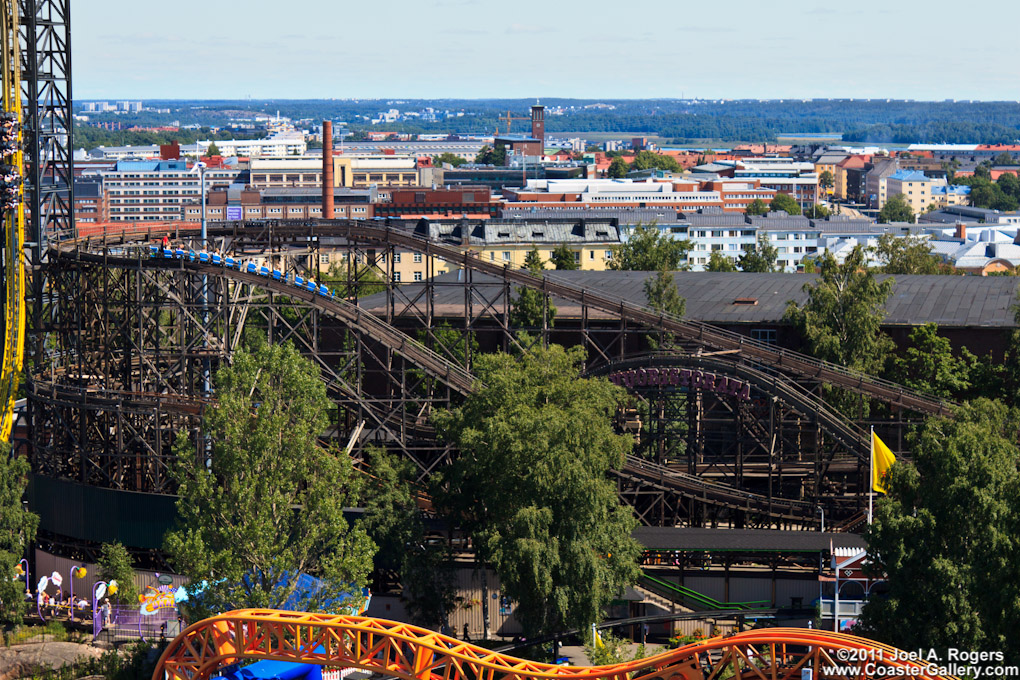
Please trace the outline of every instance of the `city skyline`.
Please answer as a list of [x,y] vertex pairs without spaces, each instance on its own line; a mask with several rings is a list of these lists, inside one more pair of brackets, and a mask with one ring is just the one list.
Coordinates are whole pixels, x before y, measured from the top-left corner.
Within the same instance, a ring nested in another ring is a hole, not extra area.
[[[108,0],[102,12],[76,12],[72,44],[76,99],[176,99],[495,98],[550,97],[583,98],[854,98],[1019,100],[1020,90],[1010,66],[1020,57],[1020,46],[1008,42],[991,48],[980,36],[988,27],[978,13],[965,13],[947,2],[906,2],[891,6],[867,0],[852,7],[812,7],[785,0],[767,5],[740,0],[725,5],[703,4],[665,13],[660,4],[563,1],[549,4],[525,0],[513,10],[479,0],[432,0],[426,3],[394,2],[382,14],[372,6],[349,6],[318,0],[303,4],[304,13],[282,16],[279,3],[253,0],[242,14],[232,5],[181,0],[172,16],[146,5]],[[1012,5],[998,8],[1003,24],[1020,18],[1020,9]]]

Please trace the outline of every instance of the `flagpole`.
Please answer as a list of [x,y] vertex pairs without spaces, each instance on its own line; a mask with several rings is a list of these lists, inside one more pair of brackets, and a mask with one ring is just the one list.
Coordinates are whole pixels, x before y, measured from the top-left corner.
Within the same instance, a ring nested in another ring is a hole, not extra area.
[[873,519],[874,469],[874,429],[871,425],[869,439],[870,447],[869,464],[868,487],[868,526],[872,524]]

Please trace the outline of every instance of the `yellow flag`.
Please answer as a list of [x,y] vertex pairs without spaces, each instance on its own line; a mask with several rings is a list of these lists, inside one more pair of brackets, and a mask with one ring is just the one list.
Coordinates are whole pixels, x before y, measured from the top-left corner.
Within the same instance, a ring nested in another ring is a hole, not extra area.
[[887,445],[872,431],[872,486],[873,490],[881,493],[888,493],[884,478],[889,469],[895,461],[895,457]]

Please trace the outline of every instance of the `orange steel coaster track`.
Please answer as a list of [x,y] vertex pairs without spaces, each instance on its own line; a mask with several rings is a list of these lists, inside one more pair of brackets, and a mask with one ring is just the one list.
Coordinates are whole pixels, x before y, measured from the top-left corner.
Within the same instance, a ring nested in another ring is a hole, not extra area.
[[[721,678],[772,680],[800,680],[802,668],[812,670],[811,678],[848,677],[864,680],[875,677],[950,678],[928,673],[922,662],[894,660],[897,649],[851,635],[801,628],[764,628],[706,640],[640,660],[599,667],[559,666],[518,659],[412,625],[373,618],[270,610],[237,610],[197,622],[174,639],[162,655],[153,674],[153,680],[206,680],[224,665],[246,660],[273,660],[329,666],[353,667],[409,680],[516,680],[566,678],[581,680],[717,680]],[[849,674],[826,671],[826,667],[859,666],[863,670]]]

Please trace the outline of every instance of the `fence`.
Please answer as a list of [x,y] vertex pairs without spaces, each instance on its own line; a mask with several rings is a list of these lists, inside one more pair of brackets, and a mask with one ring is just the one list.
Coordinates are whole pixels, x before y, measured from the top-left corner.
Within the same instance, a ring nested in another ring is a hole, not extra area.
[[104,620],[104,612],[101,606],[93,617],[93,636],[95,640],[111,643],[142,639],[151,642],[158,642],[176,637],[183,628],[183,622],[179,617],[176,608],[162,609],[151,615],[142,615],[138,606],[115,605],[110,607],[108,620]]

